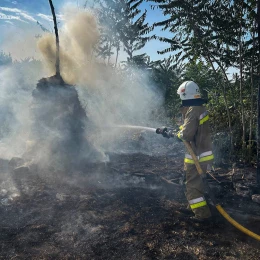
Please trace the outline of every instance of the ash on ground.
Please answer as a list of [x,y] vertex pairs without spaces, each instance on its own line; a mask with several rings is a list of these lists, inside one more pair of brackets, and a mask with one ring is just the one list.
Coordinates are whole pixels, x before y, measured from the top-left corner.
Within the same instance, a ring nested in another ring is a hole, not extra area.
[[[81,165],[81,169],[71,170],[67,172],[49,169],[44,172],[35,165],[27,168],[22,164],[22,160],[17,158],[10,161],[0,160],[1,175],[0,196],[1,205],[0,210],[0,225],[1,229],[0,238],[1,249],[0,254],[0,259],[126,259],[132,260],[141,259],[258,259],[260,251],[259,242],[242,233],[233,227],[212,209],[215,220],[207,224],[195,223],[190,220],[191,213],[187,208],[187,203],[183,190],[174,184],[178,184],[183,174],[182,168],[183,158],[164,155],[150,155],[140,154],[110,154],[110,161],[106,163],[86,163]],[[235,219],[254,232],[260,234],[260,205],[248,197],[241,196],[234,187],[233,177],[228,169],[216,169],[214,175],[222,184],[210,178],[210,184],[216,195],[217,199],[230,214]],[[249,170],[254,173],[256,169],[239,169],[236,176],[236,181],[245,186],[248,181],[240,176],[242,172],[246,177]],[[255,175],[250,174],[251,190],[255,181]]]

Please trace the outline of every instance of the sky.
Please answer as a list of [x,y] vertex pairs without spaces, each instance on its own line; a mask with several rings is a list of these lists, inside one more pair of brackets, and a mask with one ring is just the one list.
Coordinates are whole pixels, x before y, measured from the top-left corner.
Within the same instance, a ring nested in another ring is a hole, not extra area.
[[[40,57],[36,46],[37,36],[41,35],[43,32],[40,26],[37,22],[39,23],[47,29],[53,32],[53,24],[49,2],[48,0],[0,0],[0,29],[1,33],[0,38],[0,51],[2,50],[8,53],[10,52],[14,59],[23,59],[27,57],[33,57],[38,58]],[[151,58],[151,60],[158,60],[170,55],[158,55],[157,52],[170,46],[157,40],[153,40],[148,42],[142,52],[147,53]],[[85,5],[86,0],[53,0],[53,2],[59,23],[62,24],[62,14],[63,10],[66,5],[72,5],[81,8]],[[151,25],[157,21],[165,19],[160,10],[152,10],[149,3],[144,2],[139,8],[143,11],[147,10],[147,16],[146,21]],[[162,31],[157,27],[153,32],[153,34],[164,36],[168,34],[168,33]],[[91,5],[93,0],[87,0],[88,5]]]
[[[14,60],[19,60],[32,57],[37,59],[41,59],[41,56],[37,48],[37,37],[43,33],[39,23],[47,29],[53,32],[53,24],[49,2],[48,0],[0,0],[0,50],[11,54]],[[158,40],[152,40],[146,44],[146,46],[140,51],[143,53],[147,53],[150,57],[152,62],[169,56],[171,53],[161,55],[156,52],[161,51],[166,48],[170,47],[167,43],[163,43]],[[87,1],[88,6],[92,6],[94,0],[53,0],[54,5],[59,24],[62,25],[62,13],[67,5],[83,8],[83,7]],[[143,13],[147,9],[147,14],[146,21],[151,25],[155,22],[162,21],[166,18],[159,9],[151,9],[151,3],[144,2],[139,7]],[[171,38],[171,33],[163,31],[158,27],[151,33],[157,36],[165,36]],[[228,72],[231,78],[234,72],[238,70],[229,67]],[[126,54],[121,53],[118,60],[126,60]]]

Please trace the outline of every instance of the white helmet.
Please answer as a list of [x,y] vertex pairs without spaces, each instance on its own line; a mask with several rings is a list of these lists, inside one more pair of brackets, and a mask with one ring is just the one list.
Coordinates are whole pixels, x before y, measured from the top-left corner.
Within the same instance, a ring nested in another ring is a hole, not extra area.
[[191,81],[184,81],[179,87],[177,91],[177,94],[179,94],[181,99],[182,100],[186,100],[202,98],[201,97],[200,91],[198,86],[195,82]]

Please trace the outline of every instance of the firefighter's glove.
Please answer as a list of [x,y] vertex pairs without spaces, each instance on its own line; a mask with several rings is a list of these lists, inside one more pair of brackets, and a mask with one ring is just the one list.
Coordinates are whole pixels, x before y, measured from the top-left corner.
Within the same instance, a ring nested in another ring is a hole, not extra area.
[[179,142],[182,142],[181,135],[180,134],[182,130],[178,131],[175,135],[175,139]]
[[181,137],[180,139],[178,133],[174,135],[176,141],[178,142],[182,142],[182,141]]

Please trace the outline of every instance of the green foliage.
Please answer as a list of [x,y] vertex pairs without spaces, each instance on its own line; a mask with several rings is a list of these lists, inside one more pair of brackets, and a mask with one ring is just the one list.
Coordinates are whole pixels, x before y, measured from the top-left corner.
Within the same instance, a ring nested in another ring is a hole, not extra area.
[[[186,69],[182,74],[182,80],[193,80],[198,83],[205,97],[208,98],[208,108],[211,114],[211,123],[214,134],[223,132],[227,133],[230,144],[227,150],[231,153],[225,157],[230,158],[235,155],[237,159],[250,161],[250,159],[245,159],[245,154],[252,154],[256,143],[251,143],[249,139],[255,139],[256,121],[256,81],[253,75],[257,72],[259,73],[259,46],[257,31],[257,16],[256,9],[258,1],[254,0],[239,0],[235,1],[223,0],[219,1],[197,0],[167,1],[169,0],[146,0],[152,3],[152,9],[157,8],[161,10],[165,16],[165,19],[154,24],[154,25],[170,32],[168,37],[162,37],[156,36],[155,38],[170,45],[158,54],[170,53],[174,56],[177,62],[182,60],[186,65]],[[229,68],[236,69],[239,71],[233,79],[227,74]],[[253,148],[247,151],[245,147]]]
[[193,61],[193,62],[187,64],[185,72],[183,76],[183,80],[191,80],[195,82],[199,85],[203,98],[208,99],[208,93],[214,92],[217,88],[216,84],[216,80],[215,73],[211,70],[209,65],[205,64],[201,61],[197,63]]
[[126,52],[127,56],[127,62],[132,63],[137,62],[139,65],[141,57],[143,59],[146,55],[139,52],[152,37],[147,35],[152,31],[153,27],[149,26],[145,21],[147,13],[147,11],[141,13],[141,9],[138,9],[139,5],[144,1],[142,0],[100,0],[99,2],[100,6],[98,10],[98,16],[100,21],[101,27],[102,32],[100,45],[98,49],[98,56],[109,57],[113,54],[112,49],[115,49],[117,53],[122,49]]

